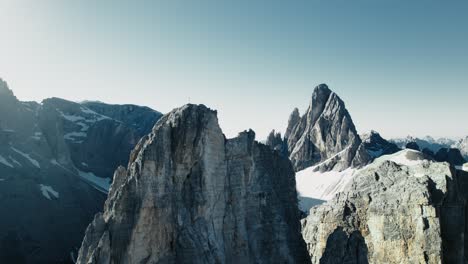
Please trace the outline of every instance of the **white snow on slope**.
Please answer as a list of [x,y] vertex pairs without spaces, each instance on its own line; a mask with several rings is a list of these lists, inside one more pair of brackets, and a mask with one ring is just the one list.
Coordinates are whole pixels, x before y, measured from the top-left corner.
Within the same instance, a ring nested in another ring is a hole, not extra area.
[[57,113],[58,111],[62,117],[67,120],[71,122],[75,122],[82,121],[90,123],[94,123],[103,120],[107,119],[111,119],[112,118],[97,113],[89,109],[82,107],[81,106],[81,111],[85,114],[90,116],[85,117],[78,115],[74,115],[66,114],[59,109],[56,109]]
[[461,166],[456,166],[455,165],[456,169],[466,171],[468,172],[468,163],[466,163]]
[[303,170],[296,173],[296,178],[297,190],[300,196],[323,200],[329,200],[333,198],[337,192],[343,191],[343,190],[346,185],[352,178],[356,170],[350,168],[340,172],[336,171],[329,171],[325,172],[315,171],[314,172],[315,166]]
[[97,190],[107,194],[110,188],[111,183],[111,179],[109,178],[102,178],[97,176],[91,172],[88,172],[78,171],[80,177],[93,186]]
[[77,122],[76,124],[80,126],[81,126],[81,127],[80,131],[84,132],[88,131],[89,127],[88,125],[82,122]]
[[101,115],[92,110],[86,107],[80,107],[80,110],[85,113],[88,114],[97,115]]
[[38,140],[41,140],[42,133],[40,132],[35,132],[33,136],[31,136],[32,139],[40,141]]
[[72,122],[76,122],[81,120],[85,120],[85,118],[81,116],[74,115],[70,115],[66,114],[61,111],[57,109],[56,109],[61,115],[63,118],[67,120]]
[[30,163],[34,165],[35,167],[40,168],[39,162],[30,157],[30,155],[23,152],[13,147],[11,147],[11,149],[22,156],[30,161]]
[[52,187],[47,185],[39,184],[39,186],[43,196],[49,200],[52,200],[52,198],[51,196],[55,197],[57,200],[59,197],[59,193],[52,188]]
[[20,167],[22,167],[22,164],[10,156],[9,157],[9,158],[12,162]]
[[423,159],[415,159],[411,157],[412,155],[417,156],[421,154],[421,152],[415,150],[409,149],[405,149],[403,150],[389,155],[385,155],[378,158],[370,165],[375,164],[379,164],[377,163],[385,161],[387,160],[392,161],[398,164],[408,166],[412,166],[420,164],[425,160]]
[[307,212],[311,207],[334,198],[338,192],[342,192],[349,183],[350,183],[354,176],[358,175],[360,171],[365,169],[369,166],[376,166],[385,161],[389,160],[401,165],[412,166],[422,163],[424,159],[415,159],[413,156],[419,157],[421,153],[414,150],[406,149],[396,153],[379,157],[372,163],[360,169],[350,168],[340,172],[338,171],[329,171],[325,172],[315,171],[319,165],[307,168],[296,173],[296,184],[299,197],[299,205],[300,209]]
[[0,154],[0,163],[4,165],[9,167],[13,168],[15,167],[2,156]]
[[74,141],[76,141],[76,138],[80,138],[87,137],[87,133],[83,132],[71,132],[69,133],[68,133],[64,135],[64,139]]

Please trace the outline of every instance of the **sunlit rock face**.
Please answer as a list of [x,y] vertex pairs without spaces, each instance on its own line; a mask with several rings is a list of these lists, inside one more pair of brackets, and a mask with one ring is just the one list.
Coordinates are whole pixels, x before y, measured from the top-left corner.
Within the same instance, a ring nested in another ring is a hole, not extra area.
[[309,107],[301,118],[296,108],[290,116],[285,138],[290,158],[296,171],[320,164],[318,168],[321,171],[335,170],[340,171],[353,166],[361,166],[367,164],[370,159],[369,155],[361,145],[361,140],[343,101],[333,92],[325,84],[321,84],[314,89]]
[[79,254],[78,263],[310,263],[301,233],[293,167],[288,159],[273,151],[267,146],[256,142],[253,131],[244,132],[234,139],[226,140],[218,124],[216,112],[201,105],[186,105],[167,114],[157,123],[152,132],[138,144],[131,156],[128,169],[120,168],[116,171],[114,182],[105,205],[104,213],[97,216],[88,229]]
[[312,263],[464,263],[466,248],[464,239],[466,232],[466,205],[467,175],[462,171],[456,171],[447,163],[439,163],[428,160],[426,156],[420,152],[412,150],[404,150],[395,154],[381,157],[359,172],[353,179],[344,192],[338,193],[334,199],[322,205],[312,208],[308,217],[303,220],[303,236],[306,242]]

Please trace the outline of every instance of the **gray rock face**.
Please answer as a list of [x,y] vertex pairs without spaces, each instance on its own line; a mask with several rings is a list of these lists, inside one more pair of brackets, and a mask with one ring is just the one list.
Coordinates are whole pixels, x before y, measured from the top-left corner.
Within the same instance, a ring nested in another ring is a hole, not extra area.
[[104,116],[106,116],[119,121],[134,129],[139,136],[141,137],[149,133],[153,127],[155,123],[162,115],[161,113],[147,107],[128,104],[124,105],[112,105],[99,102],[91,102],[87,101],[80,104]]
[[294,166],[296,171],[321,163],[320,171],[333,170],[342,170],[352,166],[361,166],[367,164],[370,158],[364,148],[360,147],[361,143],[361,139],[357,133],[355,127],[343,101],[323,83],[314,89],[310,105],[305,114],[297,121],[298,111],[294,111],[290,118],[290,120],[286,134],[286,138],[289,152],[289,156]]
[[438,163],[427,160],[425,155],[416,151],[404,150],[393,155],[380,158],[370,165],[361,170],[344,192],[337,194],[334,199],[320,206],[311,209],[310,214],[303,222],[303,236],[307,244],[312,263],[464,263],[466,244],[464,240],[466,236],[466,195],[468,175],[462,176],[463,171],[456,172],[446,163]]
[[286,157],[288,156],[287,145],[287,144],[283,139],[280,132],[276,133],[274,129],[273,131],[271,131],[267,138],[266,142],[265,142],[267,146],[270,146],[270,148],[277,151],[282,155]]
[[104,213],[97,216],[88,229],[80,251],[77,263],[309,263],[305,245],[301,237],[294,174],[291,164],[287,159],[272,151],[269,147],[256,142],[252,131],[241,133],[237,138],[226,140],[218,124],[216,112],[201,105],[186,105],[167,114],[158,121],[151,134],[140,142],[132,153],[128,169],[120,168],[116,171],[113,184],[105,205]]
[[464,156],[465,160],[468,160],[468,136],[465,137],[461,139],[457,142],[452,145],[453,148],[458,148],[463,156]]
[[0,81],[0,257],[0,263],[71,263],[82,241],[85,230],[94,215],[102,209],[106,196],[103,192],[107,192],[102,183],[108,184],[117,165],[128,164],[129,154],[140,137],[138,131],[121,121],[100,114],[82,105],[57,98],[45,100],[42,104],[19,101],[3,81]]
[[419,145],[415,142],[414,141],[412,142],[408,142],[405,146],[406,149],[410,149],[418,151],[420,151],[420,149]]
[[368,153],[371,158],[374,159],[379,157],[383,155],[386,155],[395,153],[401,150],[397,145],[388,141],[381,137],[379,133],[375,131],[371,131],[370,133],[365,134],[361,136],[362,142],[362,144]]
[[295,126],[300,122],[301,118],[298,108],[295,108],[291,114],[288,120],[288,125],[284,136],[286,137],[284,138],[289,138]]
[[453,148],[448,149],[446,148],[441,148],[435,155],[434,157],[436,161],[443,162],[447,162],[454,166],[459,166],[463,165],[466,161],[461,154],[459,149]]

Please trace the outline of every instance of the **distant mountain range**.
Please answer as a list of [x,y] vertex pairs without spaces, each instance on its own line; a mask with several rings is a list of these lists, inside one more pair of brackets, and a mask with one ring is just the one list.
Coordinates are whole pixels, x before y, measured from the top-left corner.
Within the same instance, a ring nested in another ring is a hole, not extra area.
[[111,105],[94,102],[77,103],[57,98],[46,99],[41,103],[19,101],[8,87],[5,82],[0,80],[0,212],[0,263],[64,263],[71,262],[71,255],[75,255],[80,245],[86,227],[96,213],[102,210],[115,168],[128,163],[130,152],[143,135],[147,134],[162,114],[149,108],[132,105]]
[[185,105],[164,115],[147,107],[132,105],[111,105],[96,101],[72,102],[58,98],[47,99],[42,102],[20,102],[4,82],[0,81],[0,241],[0,263],[235,263],[441,263],[462,263],[468,248],[464,238],[468,236],[466,206],[468,199],[468,166],[466,162],[468,137],[458,140],[408,137],[404,139],[386,140],[375,131],[359,135],[343,100],[324,83],[313,89],[309,106],[302,116],[296,108],[290,115],[285,135],[272,131],[264,144],[257,142],[253,130],[241,132],[238,137],[227,139],[219,126],[216,112],[203,105]]

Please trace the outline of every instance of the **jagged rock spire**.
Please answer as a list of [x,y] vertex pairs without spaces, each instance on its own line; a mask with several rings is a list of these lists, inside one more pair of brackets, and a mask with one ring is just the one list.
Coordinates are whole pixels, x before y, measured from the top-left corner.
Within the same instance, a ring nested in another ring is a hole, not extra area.
[[320,84],[314,89],[309,107],[306,112],[299,120],[295,120],[298,112],[294,111],[292,116],[294,116],[293,121],[289,123],[286,135],[287,144],[290,158],[296,170],[297,171],[314,165],[321,164],[320,170],[342,170],[351,166],[359,166],[367,163],[370,159],[363,147],[360,147],[361,141],[351,118],[342,100],[324,84]]
[[298,108],[294,108],[293,112],[290,115],[288,121],[288,125],[284,136],[286,139],[289,138],[290,135],[295,126],[297,125],[300,120],[300,114]]

